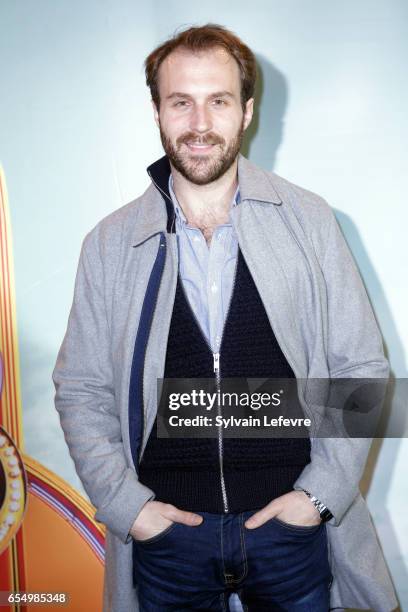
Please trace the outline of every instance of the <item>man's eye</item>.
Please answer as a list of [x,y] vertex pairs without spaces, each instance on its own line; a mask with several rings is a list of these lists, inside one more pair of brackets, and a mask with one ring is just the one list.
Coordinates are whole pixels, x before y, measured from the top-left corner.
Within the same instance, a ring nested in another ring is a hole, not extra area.
[[179,101],[174,104],[175,107],[182,107],[187,105],[187,102],[185,101]]
[[225,100],[221,99],[215,99],[214,102],[214,104],[220,106],[225,105]]

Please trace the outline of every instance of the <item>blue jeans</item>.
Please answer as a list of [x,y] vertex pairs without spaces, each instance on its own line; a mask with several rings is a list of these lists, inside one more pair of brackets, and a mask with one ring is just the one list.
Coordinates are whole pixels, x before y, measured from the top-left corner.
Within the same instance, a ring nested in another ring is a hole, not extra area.
[[189,610],[214,611],[230,611],[228,600],[232,592],[238,593],[244,610],[250,612],[329,612],[329,590],[332,577],[328,560],[326,524],[308,527],[290,525],[277,519],[271,519],[256,529],[245,529],[244,522],[256,511],[247,511],[236,514],[217,514],[198,512],[205,520],[198,526],[190,527],[180,523],[174,523],[157,535],[143,541],[137,541],[135,548],[135,566],[140,612],[183,612]]

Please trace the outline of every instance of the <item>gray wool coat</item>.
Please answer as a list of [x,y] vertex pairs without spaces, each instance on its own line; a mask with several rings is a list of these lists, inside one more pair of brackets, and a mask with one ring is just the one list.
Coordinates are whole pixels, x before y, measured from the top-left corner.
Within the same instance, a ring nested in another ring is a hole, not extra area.
[[[96,519],[107,526],[103,612],[138,612],[137,590],[132,585],[132,546],[129,530],[142,507],[155,493],[138,481],[135,448],[142,455],[156,415],[156,380],[163,375],[167,340],[176,286],[178,266],[176,235],[168,232],[166,205],[161,194],[153,182],[142,196],[102,219],[83,241],[67,329],[54,369],[55,403],[66,440],[78,474],[96,510]],[[270,322],[282,350],[299,381],[299,398],[313,413],[313,401],[308,397],[307,378],[388,378],[389,367],[383,353],[382,340],[363,283],[330,207],[322,198],[256,166],[240,155],[238,166],[241,201],[231,212],[231,220],[241,249],[264,304]],[[309,490],[329,507],[334,517],[327,525],[329,558],[334,578],[331,589],[331,608],[358,608],[389,612],[397,606],[394,590],[359,483],[363,472],[371,440],[359,438],[312,438],[311,461],[303,470],[294,487]],[[130,383],[142,401],[130,404]],[[154,304],[149,304],[151,285],[157,283]],[[156,274],[160,259],[162,266],[159,278]]]

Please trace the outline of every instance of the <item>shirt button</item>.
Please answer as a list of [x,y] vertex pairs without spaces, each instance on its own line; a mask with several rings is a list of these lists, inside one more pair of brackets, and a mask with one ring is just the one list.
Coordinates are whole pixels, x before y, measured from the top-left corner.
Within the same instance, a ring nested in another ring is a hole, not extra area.
[[216,293],[218,289],[217,285],[214,281],[211,286],[211,291],[212,293]]

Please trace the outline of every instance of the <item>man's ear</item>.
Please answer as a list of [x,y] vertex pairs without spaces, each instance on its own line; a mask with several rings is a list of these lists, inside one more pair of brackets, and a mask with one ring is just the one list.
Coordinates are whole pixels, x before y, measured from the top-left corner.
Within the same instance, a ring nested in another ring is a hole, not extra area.
[[160,124],[159,116],[159,112],[155,103],[152,98],[152,100],[151,101],[153,109],[155,122],[158,128]]
[[244,130],[248,127],[251,122],[253,115],[254,98],[250,98],[246,103],[245,107],[244,116]]

